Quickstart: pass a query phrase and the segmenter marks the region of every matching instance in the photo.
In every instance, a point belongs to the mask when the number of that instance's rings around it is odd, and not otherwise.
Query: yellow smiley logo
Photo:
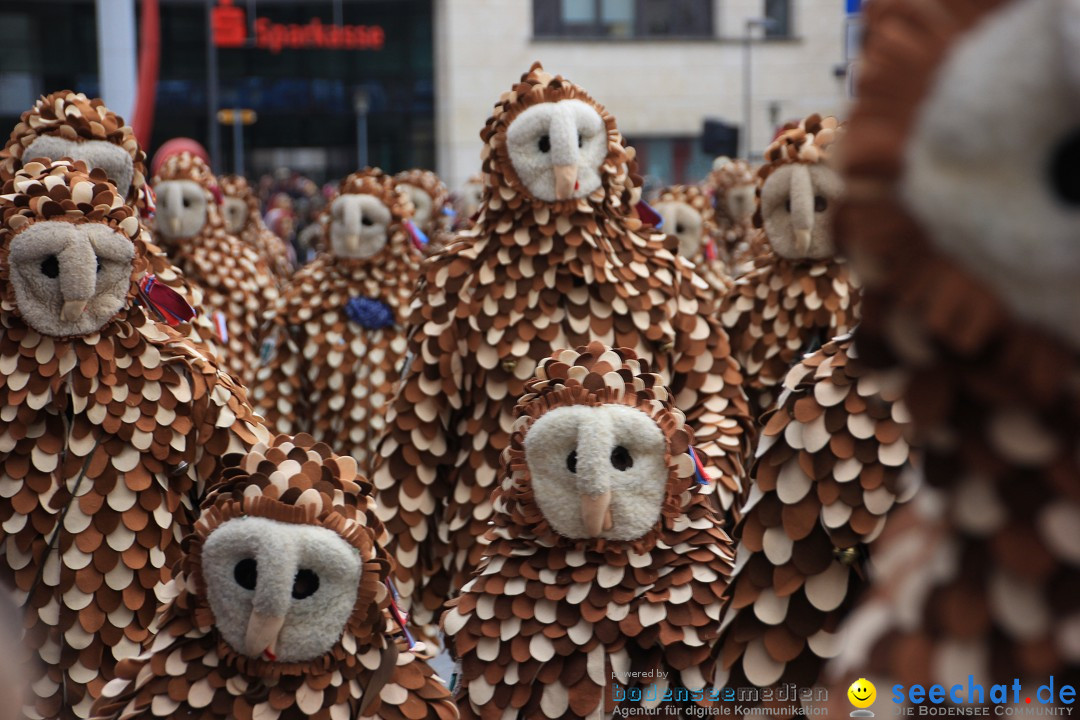
[[[876,688],[872,683],[864,678],[861,678],[851,684],[847,691],[848,698],[852,705],[858,708],[866,708],[872,706],[876,698]]]

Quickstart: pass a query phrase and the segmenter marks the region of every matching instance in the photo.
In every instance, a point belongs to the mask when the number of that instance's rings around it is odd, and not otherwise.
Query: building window
[[[765,36],[769,38],[785,38],[791,36],[791,0],[765,0],[764,16],[772,21],[765,27]]]
[[[565,37],[615,38],[711,37],[713,33],[712,0],[533,0],[534,36],[542,38]]]

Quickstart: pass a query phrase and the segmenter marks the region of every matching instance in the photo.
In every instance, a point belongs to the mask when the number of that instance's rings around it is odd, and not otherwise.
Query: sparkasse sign
[[[288,24],[276,23],[267,18],[259,17],[254,22],[254,46],[276,54],[285,49],[382,50],[386,38],[383,28],[377,25],[343,25],[325,24],[316,17],[303,24]],[[211,17],[214,45],[220,48],[241,48],[249,45],[245,10],[234,5],[234,0],[220,0],[220,4],[213,8]]]

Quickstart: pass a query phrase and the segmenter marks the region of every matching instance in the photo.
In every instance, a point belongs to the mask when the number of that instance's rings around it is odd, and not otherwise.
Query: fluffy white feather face
[[[331,225],[330,229],[331,247],[333,254],[339,257],[360,259],[374,256],[387,245],[392,217],[390,210],[375,196],[363,194],[344,194],[334,200],[331,209]]]
[[[705,240],[704,222],[700,213],[690,205],[683,202],[673,201],[656,203],[652,206],[663,218],[663,231],[676,237],[679,243],[679,253],[685,257],[692,260],[698,255]]]
[[[660,427],[644,412],[626,405],[610,404],[599,406],[571,406],[555,408],[541,416],[529,429],[524,439],[525,452],[535,498],[542,513],[554,530],[565,537],[579,539],[599,537],[615,540],[632,540],[642,537],[656,525],[661,513],[669,472],[666,461],[666,442]]]
[[[136,248],[128,238],[104,224],[88,223],[78,224],[56,221],[38,221],[15,236],[10,245],[10,279],[20,313],[29,325],[42,334],[57,337],[85,335],[97,331],[126,306]]]
[[[225,197],[223,204],[223,214],[227,231],[231,234],[238,235],[244,228],[247,222],[248,212],[248,205],[243,199],[232,197]]]
[[[154,189],[157,196],[157,211],[155,221],[155,229],[168,239],[181,239],[194,237],[201,231],[207,221],[207,199],[204,189],[197,183],[191,180],[166,180],[158,183]]]
[[[729,189],[723,199],[728,217],[737,223],[747,223],[755,211],[756,196],[755,198],[756,189],[753,184],[736,185]]]
[[[398,190],[407,193],[414,206],[414,213],[411,220],[418,226],[422,228],[426,228],[431,218],[433,210],[433,201],[430,195],[421,188],[411,184],[405,183],[398,186]]]
[[[607,135],[604,121],[596,109],[581,100],[572,99],[539,104],[524,111],[513,120],[507,130],[507,148],[515,172],[531,194],[540,201],[551,202],[585,197],[601,186],[600,169],[607,155]]]
[[[463,188],[461,192],[461,205],[463,212],[464,218],[472,218],[479,210],[482,200],[484,188],[483,184],[478,182],[468,182]]]
[[[823,164],[792,163],[780,166],[767,177],[761,193],[761,212],[768,241],[777,255],[792,260],[829,258],[835,255],[835,246],[832,231],[832,215],[843,190],[843,183],[837,172]]]
[[[988,284],[1018,317],[1062,336],[1075,347],[1080,346],[1080,283],[1076,283],[1080,267],[1080,108],[1080,4],[1074,0],[1022,0],[1005,5],[962,38],[939,71],[935,86],[923,106],[906,148],[906,169],[900,185],[904,202],[938,248]]]
[[[219,632],[233,650],[251,657],[288,662],[311,660],[329,652],[341,637],[356,601],[362,565],[358,551],[333,531],[318,526],[288,524],[260,517],[244,517],[226,521],[206,538],[202,551],[202,570],[208,599]]]
[[[120,146],[101,140],[74,141],[55,136],[44,135],[35,139],[25,150],[23,154],[24,162],[37,158],[47,158],[54,161],[64,158],[84,161],[90,169],[101,168],[116,187],[121,198],[127,196],[134,177],[134,164],[131,156]]]

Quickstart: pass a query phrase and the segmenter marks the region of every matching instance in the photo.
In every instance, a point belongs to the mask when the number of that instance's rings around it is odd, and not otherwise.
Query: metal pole
[[[243,125],[241,119],[241,109],[237,108],[234,111],[233,134],[234,158],[234,173],[240,176],[245,176],[244,155]]]
[[[256,0],[247,0],[248,43],[249,46],[254,46],[256,42],[256,35],[255,24],[257,13]]]
[[[342,0],[334,0],[333,7],[333,22],[335,26],[340,26],[344,25]]]
[[[367,111],[365,109],[357,113],[357,160],[358,164],[357,169],[362,169],[368,166],[368,150],[367,127]]]
[[[137,83],[136,76],[136,17],[134,0],[96,0],[96,22],[98,42],[98,58],[101,95],[108,107],[130,121],[135,105]]]
[[[213,35],[212,18],[212,11],[216,0],[206,0],[206,31],[207,53],[207,112],[209,152],[213,171],[218,171],[221,166],[221,139],[216,115],[219,103],[217,53]]]
[[[751,109],[752,99],[751,87],[752,79],[752,39],[751,34],[753,26],[753,21],[747,21],[744,39],[744,56],[743,60],[744,70],[743,88],[744,92],[743,105],[744,120],[743,125],[744,149],[743,156],[749,160],[751,151],[751,133],[752,113]]]

